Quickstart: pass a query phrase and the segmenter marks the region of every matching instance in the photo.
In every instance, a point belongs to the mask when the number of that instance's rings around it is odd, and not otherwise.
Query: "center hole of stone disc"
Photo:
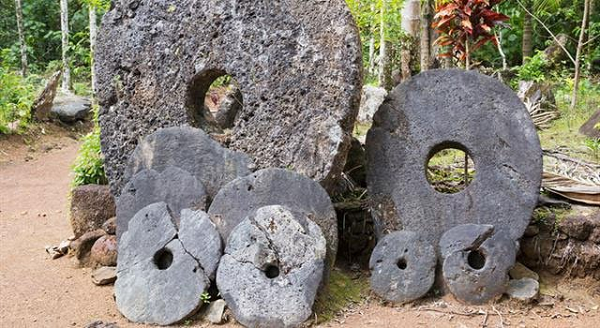
[[[269,265],[265,270],[265,274],[268,278],[273,279],[279,276],[280,272],[279,268],[277,266],[273,265]]]
[[[453,142],[447,142],[435,146],[431,151],[426,166],[426,176],[431,186],[438,192],[448,194],[452,194],[457,193],[467,188],[474,179],[476,175],[474,161],[470,156],[468,150],[463,145]]]
[[[167,249],[163,249],[159,251],[154,255],[154,262],[158,269],[160,270],[164,270],[170,267],[172,263],[173,259],[173,255],[171,251]]]
[[[405,270],[407,267],[407,263],[405,259],[403,258],[401,258],[397,263],[397,267],[402,270]]]
[[[482,269],[485,265],[486,260],[484,255],[481,251],[477,250],[472,250],[469,254],[467,259],[468,261],[469,266],[476,270],[478,270]]]

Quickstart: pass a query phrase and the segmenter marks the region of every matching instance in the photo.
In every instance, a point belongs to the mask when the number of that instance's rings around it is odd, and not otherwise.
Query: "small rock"
[[[539,281],[539,275],[521,263],[520,262],[516,262],[514,266],[509,270],[509,274],[512,279],[516,279],[529,278]]]
[[[71,241],[67,240],[65,240],[61,242],[58,247],[58,251],[62,253],[64,255],[68,254],[69,248],[70,250]]]
[[[223,315],[225,310],[226,304],[226,302],[222,299],[220,299],[213,302],[211,302],[207,309],[206,314],[206,318],[210,323],[215,324],[219,324],[223,323]]]
[[[101,237],[105,235],[105,233],[102,229],[98,229],[87,233],[71,243],[71,248],[75,256],[82,266],[87,266],[90,259],[90,253],[93,246],[96,241]]]
[[[54,246],[46,246],[45,249],[46,251],[50,256],[53,260],[62,257],[64,254],[59,251],[58,247]]]
[[[558,225],[558,229],[562,232],[573,238],[584,241],[589,237],[592,232],[594,228],[593,223],[589,219],[584,216],[570,216],[560,221]]]
[[[116,281],[117,275],[116,267],[103,266],[93,271],[91,277],[94,284],[99,286],[111,284]]]
[[[40,120],[46,120],[48,117],[54,101],[62,72],[63,71],[56,71],[47,82],[45,87],[35,101],[31,108],[31,114],[35,119]]]
[[[99,320],[97,321],[92,322],[85,326],[85,328],[119,328],[119,326],[115,323],[107,323]]]
[[[116,217],[113,217],[105,222],[102,226],[102,228],[107,234],[112,235],[116,235],[117,224],[117,220]]]
[[[533,237],[539,234],[540,230],[538,226],[534,224],[528,226],[525,231],[524,234],[525,237]]]
[[[511,280],[508,282],[508,286],[506,292],[509,297],[522,301],[529,302],[537,298],[539,291],[539,284],[536,280],[529,278],[522,278],[524,279]]]
[[[357,118],[359,122],[368,123],[372,122],[375,113],[383,102],[388,93],[384,88],[377,87],[368,85],[365,85],[362,90],[362,94],[360,106],[359,113]]]
[[[93,245],[90,256],[91,263],[94,267],[96,265],[109,266],[117,266],[117,240],[116,236],[112,235],[104,235],[97,240]]]

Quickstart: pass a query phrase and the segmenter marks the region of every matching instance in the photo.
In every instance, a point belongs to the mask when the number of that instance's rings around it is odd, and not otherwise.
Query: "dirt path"
[[[0,141],[0,327],[82,327],[95,320],[115,322],[121,327],[142,327],[127,322],[117,311],[112,294],[112,287],[96,287],[90,282],[90,269],[78,269],[69,257],[53,260],[49,259],[44,250],[44,246],[57,244],[71,235],[71,229],[68,221],[67,198],[70,180],[70,166],[75,157],[78,145],[72,138],[65,136],[49,141],[43,138],[36,143],[39,150],[32,156],[19,145],[12,148]],[[600,287],[597,281],[583,281],[575,280],[548,292],[549,303],[544,306],[524,307],[504,301],[495,306],[475,307],[465,307],[448,298],[426,300],[416,304],[398,307],[389,307],[372,300],[347,310],[335,320],[322,326],[329,327],[542,327],[600,327],[600,314],[598,308],[600,301]],[[208,325],[194,319],[190,326],[203,327]],[[223,327],[238,327],[232,323]],[[51,141],[51,147],[43,146]]]

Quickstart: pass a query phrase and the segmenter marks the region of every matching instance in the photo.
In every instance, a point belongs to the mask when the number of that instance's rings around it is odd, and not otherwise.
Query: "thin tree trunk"
[[[497,40],[497,48],[501,57],[502,61],[502,66],[504,71],[508,70],[508,66],[506,56],[503,50],[502,45],[502,33],[497,34],[494,30],[494,34]]]
[[[379,85],[387,90],[391,89],[391,69],[390,50],[387,48],[391,45],[386,40],[385,32],[386,28],[385,16],[387,8],[387,0],[383,0],[380,15],[380,44],[379,67]]]
[[[528,57],[532,57],[533,53],[533,45],[532,41],[533,35],[533,19],[531,15],[527,12],[524,13],[523,24],[522,49],[522,62],[525,63]],[[526,3],[527,8],[529,12],[533,12],[532,5],[532,0],[528,0]]]
[[[369,42],[369,56],[368,69],[368,73],[372,75],[375,73],[375,42],[376,24],[371,24],[371,34]],[[375,13],[375,3],[373,2],[370,7],[371,13]]]
[[[92,95],[94,98],[96,91],[96,84],[95,57],[95,51],[97,32],[97,26],[96,7],[90,3],[89,8],[89,20],[90,42],[90,46],[91,68],[91,77]]]
[[[415,53],[415,41],[419,34],[420,12],[420,0],[405,0],[401,13],[402,20],[401,21],[401,25],[402,29],[409,38],[403,44],[401,50],[401,60],[402,80],[406,80],[411,77],[412,73],[410,68],[410,64],[413,58],[413,53]]]
[[[591,33],[587,33],[586,47],[587,69],[591,71],[592,65],[592,53],[594,50],[593,43],[591,39],[592,36]],[[592,14],[593,15],[595,7],[595,3],[594,0],[590,0],[589,6],[588,17],[588,23],[591,19]]]
[[[15,0],[15,7],[17,23],[19,43],[20,43],[21,61],[21,73],[24,78],[27,74],[28,70],[27,53],[24,31],[23,14],[21,0]]]
[[[62,39],[62,53],[63,67],[62,86],[62,90],[66,92],[70,91],[70,71],[68,55],[69,37],[69,33],[68,6],[68,0],[60,0],[61,25]]]
[[[581,56],[587,24],[589,16],[590,0],[584,0],[584,9],[582,22],[581,27],[575,58],[575,70],[574,85],[571,104],[571,110],[576,106],[578,99],[579,81],[580,83]]]
[[[432,8],[432,0],[425,0],[421,8],[421,20],[420,43],[420,63],[421,71],[425,71],[430,68],[431,60],[431,40],[430,36],[431,30]]]

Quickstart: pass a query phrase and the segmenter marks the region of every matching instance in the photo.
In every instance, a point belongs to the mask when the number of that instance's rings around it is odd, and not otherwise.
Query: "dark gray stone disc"
[[[211,205],[208,213],[217,226],[223,240],[227,240],[232,230],[245,218],[259,208],[270,205],[281,205],[305,214],[320,227],[327,241],[328,253],[328,263],[333,265],[336,255],[338,239],[337,222],[336,214],[328,194],[319,184],[309,178],[294,172],[282,169],[265,169],[235,180],[225,186],[217,195]]]
[[[508,280],[508,272],[515,263],[516,257],[516,242],[507,235],[505,231],[495,230],[493,226],[469,224],[455,227],[444,234],[440,241],[440,253],[444,255],[442,271],[445,282],[452,294],[460,300],[473,304],[482,304],[500,295],[505,291]]]
[[[506,230],[510,238],[516,240],[523,235],[537,202],[542,173],[542,152],[535,128],[523,104],[511,89],[497,80],[477,73],[460,70],[433,70],[419,74],[393,90],[374,117],[374,123],[367,136],[366,147],[368,164],[367,181],[373,204],[372,211],[378,235],[397,230],[410,230],[419,234],[435,246],[443,233],[454,226],[469,223],[493,224],[497,229]],[[426,166],[431,156],[447,147],[457,148],[467,152],[475,163],[476,177],[465,190],[454,194],[439,193],[430,185],[426,176]]]
[[[124,181],[128,181],[137,173],[145,169],[152,169],[160,172],[174,166],[191,173],[205,188],[209,198],[213,198],[221,188],[227,183],[238,177],[244,176],[250,173],[253,167],[252,161],[247,155],[224,148],[201,130],[189,127],[173,127],[156,131],[142,140],[131,155],[130,162],[125,172]]]
[[[217,287],[238,322],[247,327],[297,327],[311,316],[314,301],[325,271],[326,241],[319,227],[305,215],[281,206],[267,206],[261,208],[238,225],[231,233],[217,273]]]
[[[371,272],[371,287],[374,292],[385,300],[398,303],[403,303],[415,300],[425,295],[431,288],[435,280],[435,270],[437,259],[434,247],[420,239],[416,233],[407,231],[397,231],[384,236],[378,243],[371,256],[369,265]]]
[[[362,80],[362,60],[360,36],[350,11],[343,0],[315,1],[294,0],[280,1],[263,0],[253,1],[222,0],[218,1],[181,0],[174,2],[159,0],[113,0],[113,8],[104,16],[95,54],[98,79],[99,120],[106,172],[116,193],[123,185],[122,178],[125,166],[138,140],[159,128],[189,124],[209,132],[215,129],[207,119],[204,96],[212,82],[221,75],[228,74],[237,80],[243,95],[243,106],[232,130],[229,147],[249,154],[260,168],[273,167],[290,167],[328,186],[341,175],[360,100]]]
[[[182,229],[178,232],[185,238],[177,239],[178,231],[165,202],[152,204],[142,209],[130,220],[128,229],[122,236],[119,242],[119,255],[117,263],[117,280],[115,284],[115,296],[118,309],[125,317],[134,322],[151,324],[168,325],[178,322],[194,314],[203,304],[201,296],[210,286],[209,275],[214,274],[214,267],[220,256],[220,247],[209,241],[220,237],[205,213],[184,210],[181,217]],[[202,256],[195,258],[200,245],[213,248],[206,250]]]
[[[160,173],[154,170],[145,169],[135,174],[131,180],[126,184],[117,200],[117,233],[118,239],[127,230],[130,219],[141,209],[151,204],[159,202],[165,202],[168,206],[175,218],[178,225],[181,210],[185,208],[197,210],[205,210],[207,203],[207,194],[203,185],[193,176],[188,172],[179,168],[171,166],[166,168]]]

